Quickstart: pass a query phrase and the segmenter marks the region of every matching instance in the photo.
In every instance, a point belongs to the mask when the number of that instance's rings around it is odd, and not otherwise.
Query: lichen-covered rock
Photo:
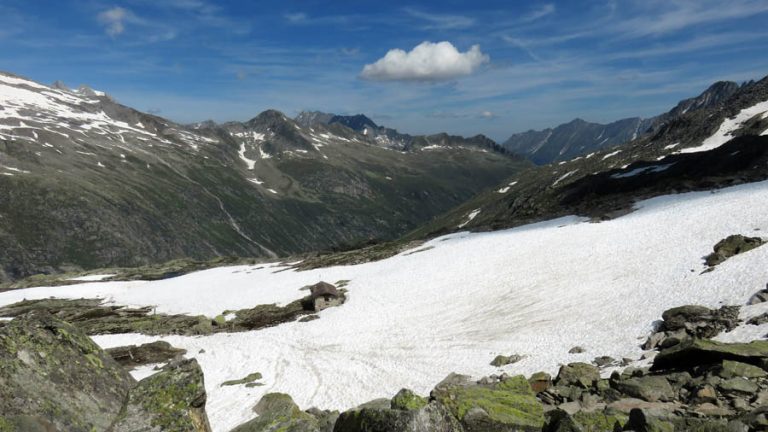
[[[749,343],[725,343],[702,339],[694,339],[661,351],[654,359],[652,370],[683,369],[701,365],[719,364],[724,360],[731,360],[760,366],[768,357],[768,341],[753,341]]]
[[[128,404],[110,432],[211,432],[205,409],[206,395],[202,370],[195,359],[173,361],[159,372],[139,382],[137,386],[130,391]]]
[[[169,361],[186,353],[186,350],[173,347],[166,341],[157,341],[144,344],[138,346],[134,345],[111,348],[105,351],[122,366],[131,368],[142,365],[161,363]]]
[[[731,235],[717,243],[713,248],[713,252],[705,258],[706,264],[711,267],[719,264],[731,257],[754,249],[764,244],[766,241],[758,237],[748,237],[741,235]]]
[[[600,378],[599,368],[589,364],[577,362],[562,366],[559,371],[555,383],[557,385],[572,385],[587,388],[592,387]]]
[[[79,329],[44,312],[38,311],[23,315],[9,322],[0,329],[0,417],[5,425],[5,430],[20,431],[47,431],[88,432],[95,430],[106,430],[112,423],[122,408],[129,389],[136,382],[111,357],[106,354]]]
[[[757,366],[734,361],[724,360],[717,374],[721,377],[727,379],[738,377],[751,378],[760,378],[768,376],[768,372]]]
[[[527,380],[522,376],[514,376],[492,384],[452,384],[443,382],[432,391],[432,398],[446,406],[455,417],[459,419],[467,432],[522,431],[540,431],[544,424],[543,407],[536,398]]]
[[[329,432],[329,422],[317,417],[309,412],[305,412],[300,409],[289,395],[282,393],[270,393],[263,396],[252,410],[259,416],[231,430],[234,432]]]

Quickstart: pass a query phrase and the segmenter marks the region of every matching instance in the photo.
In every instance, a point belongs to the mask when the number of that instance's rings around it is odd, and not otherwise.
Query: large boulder
[[[676,395],[674,388],[670,384],[663,376],[644,376],[642,377],[636,377],[618,381],[613,386],[620,392],[628,396],[641,399],[649,402],[666,401],[670,401],[674,399]]]
[[[288,394],[280,393],[268,393],[254,406],[253,411],[259,416],[235,428],[230,432],[331,432],[339,412],[314,410],[302,411]]]
[[[741,235],[732,235],[720,241],[715,245],[711,254],[705,257],[706,264],[711,267],[718,265],[731,257],[754,249],[764,244],[766,241],[758,237],[748,237]]]
[[[517,432],[540,431],[545,422],[542,404],[535,396],[526,378],[522,376],[506,377],[498,382],[487,384],[461,382],[455,379],[446,379],[435,388],[431,395],[433,399],[447,407],[454,416],[459,419],[467,432]]]
[[[598,368],[594,365],[578,362],[562,366],[559,371],[556,379],[555,384],[559,386],[576,386],[584,388],[591,388],[600,378],[600,373]]]
[[[667,348],[692,338],[711,338],[724,331],[730,331],[737,327],[740,323],[738,306],[723,306],[717,310],[697,305],[685,305],[666,310],[662,315],[663,320],[659,326],[657,331],[650,336],[641,348],[648,350],[659,347]]]
[[[434,401],[416,409],[400,409],[380,407],[366,407],[354,409],[341,414],[335,424],[333,432],[463,432],[462,426],[447,408],[439,402]]]
[[[130,389],[135,383],[128,373],[84,334],[81,330],[42,311],[36,311],[21,316],[9,322],[0,329],[0,418],[9,427],[0,430],[89,432],[107,430],[121,411]]]
[[[137,386],[130,391],[129,398],[125,409],[110,432],[137,432],[141,431],[164,432],[211,432],[205,409],[206,395],[202,370],[195,359],[185,359],[170,363],[161,369],[161,371],[139,382]]]
[[[723,360],[730,360],[760,366],[764,365],[768,358],[768,341],[761,340],[748,343],[725,343],[703,339],[693,339],[661,351],[654,359],[652,370],[681,369],[687,369],[695,366],[704,365],[720,364]]]

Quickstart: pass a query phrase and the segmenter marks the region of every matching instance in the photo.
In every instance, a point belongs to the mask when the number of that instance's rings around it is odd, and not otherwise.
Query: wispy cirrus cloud
[[[556,12],[556,5],[549,3],[543,5],[528,13],[523,16],[522,19],[523,22],[530,22],[535,21],[544,17],[552,14]]]
[[[467,16],[461,15],[430,13],[411,8],[405,8],[404,12],[410,16],[426,23],[421,27],[426,30],[445,30],[466,29],[475,25],[476,21],[475,19]]]

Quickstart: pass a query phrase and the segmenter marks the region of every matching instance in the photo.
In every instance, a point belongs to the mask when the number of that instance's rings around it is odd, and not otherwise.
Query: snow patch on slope
[[[687,148],[679,150],[679,153],[690,153],[708,151],[719,147],[726,143],[733,138],[733,132],[737,131],[745,122],[758,115],[765,116],[768,111],[768,101],[765,101],[744,109],[733,117],[725,119],[721,124],[718,130],[711,136],[703,141],[699,146]]]

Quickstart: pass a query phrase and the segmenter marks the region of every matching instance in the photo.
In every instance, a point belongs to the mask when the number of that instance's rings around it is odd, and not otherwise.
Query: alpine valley
[[[579,120],[539,132],[518,133],[501,145],[482,135],[467,138],[445,134],[413,136],[377,124],[367,116],[304,111],[294,119],[270,109],[245,122],[180,124],[121,105],[106,94],[86,87],[47,86],[6,72],[0,75],[0,309],[0,431],[61,432],[601,432],[634,431],[755,432],[768,430],[768,79],[743,83],[719,82],[657,117],[624,119],[604,126]]]

